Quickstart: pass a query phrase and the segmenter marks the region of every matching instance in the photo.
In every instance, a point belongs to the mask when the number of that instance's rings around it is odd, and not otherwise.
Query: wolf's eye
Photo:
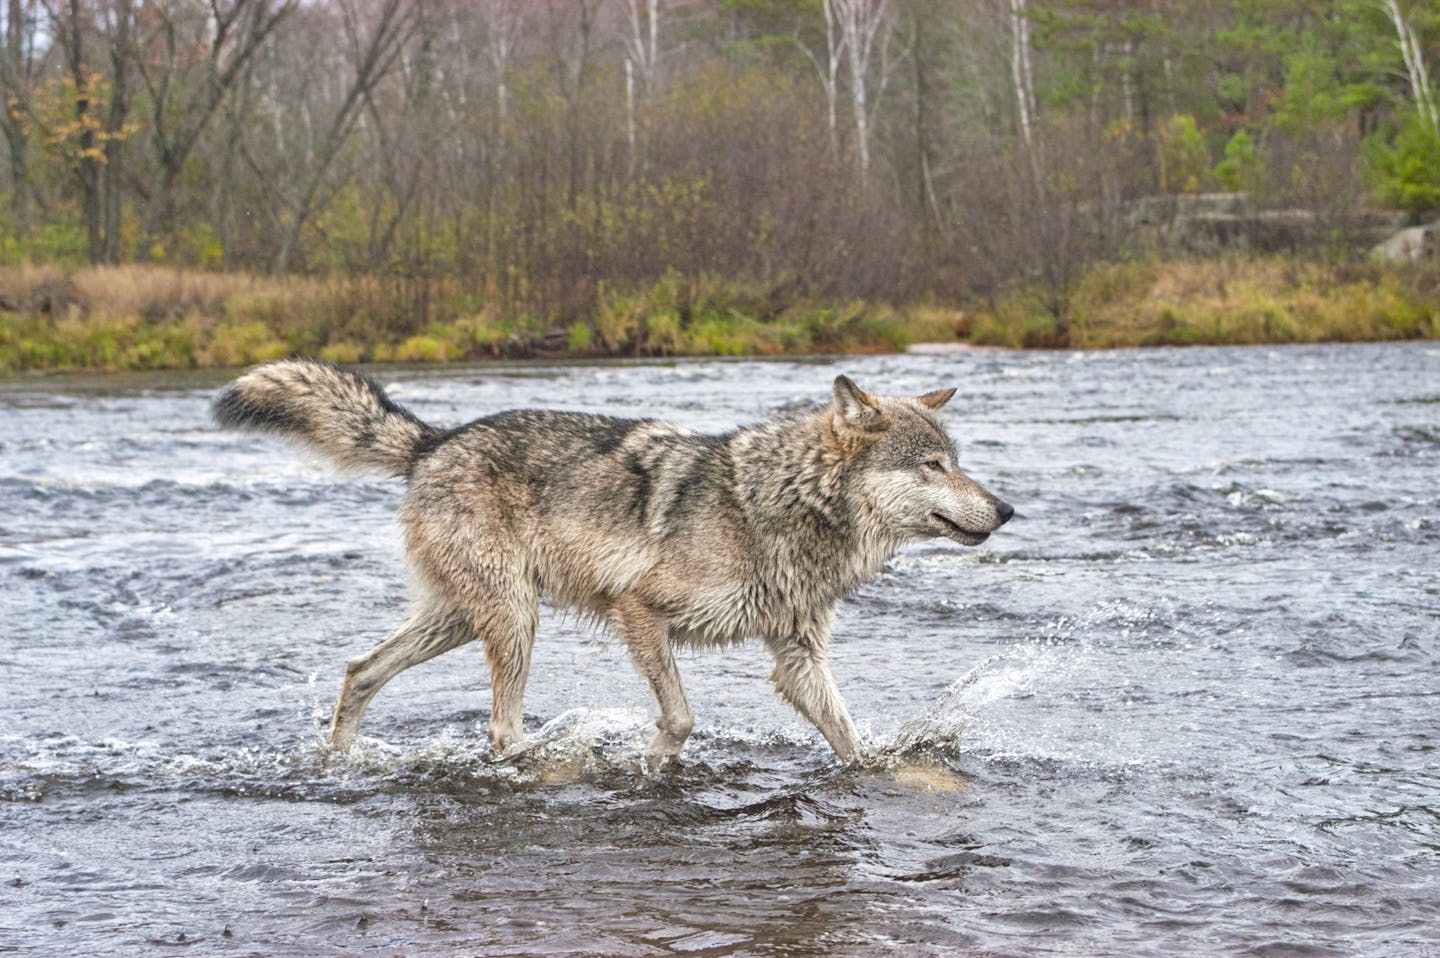
[[[938,458],[932,458],[922,463],[922,469],[926,471],[942,473],[945,471],[945,466],[943,461]]]

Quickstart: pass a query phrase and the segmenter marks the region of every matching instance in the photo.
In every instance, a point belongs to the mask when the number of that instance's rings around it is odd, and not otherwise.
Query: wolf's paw
[[[503,765],[513,765],[522,761],[538,748],[539,742],[525,739],[519,739],[508,744],[503,747],[492,747],[493,755],[492,764]]]
[[[328,762],[341,761],[349,756],[356,743],[356,736],[343,736],[337,735],[332,732],[326,732],[318,736],[316,740],[316,749],[322,759]]]
[[[678,750],[674,752],[660,752],[647,750],[643,755],[644,774],[648,776],[658,773],[668,765],[672,765],[678,754]]]

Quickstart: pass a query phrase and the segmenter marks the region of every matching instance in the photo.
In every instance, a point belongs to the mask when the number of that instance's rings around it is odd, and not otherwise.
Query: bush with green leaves
[[[1165,121],[1158,134],[1159,177],[1161,190],[1165,192],[1200,192],[1209,164],[1204,139],[1193,116],[1186,114],[1176,114]]]
[[[1254,141],[1248,132],[1242,128],[1235,133],[1227,143],[1224,150],[1224,158],[1213,170],[1215,178],[1224,189],[1232,191],[1253,190],[1263,171],[1263,167],[1256,153]]]
[[[1367,174],[1378,199],[1384,205],[1417,212],[1440,208],[1440,132],[1415,112],[1403,116],[1391,135],[1378,134],[1367,140],[1364,154]]]

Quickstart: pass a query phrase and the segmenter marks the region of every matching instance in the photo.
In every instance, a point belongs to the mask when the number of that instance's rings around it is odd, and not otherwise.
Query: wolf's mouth
[[[989,532],[974,532],[966,529],[941,514],[933,511],[930,516],[942,530],[945,536],[966,545],[978,545],[984,542],[989,536]]]

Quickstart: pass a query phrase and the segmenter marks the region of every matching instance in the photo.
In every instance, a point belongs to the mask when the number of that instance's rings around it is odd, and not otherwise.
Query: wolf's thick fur
[[[826,661],[835,609],[842,596],[867,581],[902,543],[940,535],[975,545],[1010,518],[1013,510],[959,471],[955,448],[936,415],[954,390],[910,398],[873,396],[842,375],[835,380],[833,401],[821,409],[716,435],[701,435],[660,421],[534,410],[501,412],[444,433],[396,405],[369,378],[325,363],[296,358],[255,367],[230,385],[214,403],[221,425],[277,432],[302,442],[343,466],[377,470],[409,480],[401,511],[408,555],[422,593],[408,622],[374,650],[350,662],[332,723],[331,744],[342,749],[352,741],[371,697],[398,672],[472,640],[482,639],[493,678],[490,740],[500,754],[521,743],[523,697],[541,598],[603,618],[620,635],[660,704],[659,730],[647,753],[653,765],[680,751],[693,720],[672,651],[676,645],[719,645],[760,637],[775,658],[773,681],[779,693],[819,729],[842,759],[852,758],[861,743]]]

